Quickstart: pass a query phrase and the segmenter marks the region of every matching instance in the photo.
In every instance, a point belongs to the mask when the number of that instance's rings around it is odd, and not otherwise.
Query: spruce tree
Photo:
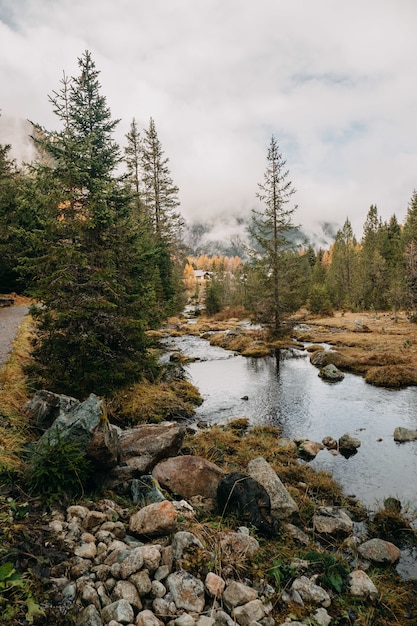
[[[180,294],[182,282],[182,267],[180,255],[180,240],[184,223],[179,210],[178,188],[174,183],[168,165],[169,159],[164,156],[164,151],[158,136],[154,120],[150,118],[149,126],[144,132],[141,153],[141,196],[145,209],[146,214],[150,222],[154,238],[156,255],[155,259],[160,278],[159,295],[160,304],[166,314],[174,313],[182,304]]]
[[[289,172],[286,168],[286,162],[280,152],[276,139],[272,136],[267,155],[267,167],[264,174],[264,182],[258,184],[259,190],[257,196],[264,205],[263,211],[253,210],[249,232],[255,244],[252,250],[252,267],[256,276],[256,280],[247,284],[258,284],[261,290],[259,294],[263,307],[256,306],[258,314],[261,307],[264,316],[273,326],[274,331],[278,333],[281,329],[283,313],[292,309],[293,304],[288,297],[287,281],[285,275],[285,253],[294,247],[289,235],[294,228],[292,217],[297,207],[289,205],[295,190],[289,178]],[[256,290],[252,295],[252,307],[257,299]]]
[[[136,237],[130,214],[130,198],[115,170],[121,159],[119,148],[112,137],[118,120],[112,120],[91,55],[87,50],[78,61],[80,74],[70,79],[64,76],[60,90],[52,94],[50,100],[62,126],[61,130],[51,132],[35,125],[37,143],[45,158],[35,166],[38,189],[49,189],[47,194],[41,195],[45,208],[48,250],[37,264],[37,277],[32,290],[42,305],[35,310],[39,327],[34,354],[45,382],[52,390],[83,396],[91,392],[101,393],[139,378],[147,365],[147,346],[143,329],[139,287],[132,271],[138,264]]]

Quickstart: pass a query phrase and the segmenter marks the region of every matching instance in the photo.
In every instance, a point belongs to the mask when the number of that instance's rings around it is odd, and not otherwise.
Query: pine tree
[[[276,139],[272,136],[267,155],[267,166],[264,176],[264,183],[258,184],[259,190],[257,196],[264,205],[264,211],[252,210],[252,219],[249,232],[255,243],[252,253],[252,266],[259,281],[263,292],[261,297],[263,314],[273,326],[274,332],[279,333],[282,323],[282,316],[285,311],[291,310],[293,304],[285,297],[286,283],[283,261],[285,252],[294,247],[289,238],[290,231],[294,228],[292,217],[297,207],[288,206],[295,191],[294,187],[288,178],[289,172],[286,168],[286,162],[279,151]],[[251,292],[252,307],[256,299],[256,293]],[[254,284],[251,280],[248,284]]]
[[[44,378],[51,389],[81,396],[91,392],[104,393],[113,388],[139,378],[147,364],[147,348],[139,305],[141,298],[132,270],[139,264],[135,234],[130,216],[130,200],[115,170],[120,161],[120,150],[112,137],[118,120],[112,120],[91,55],[87,50],[79,60],[80,76],[69,79],[65,76],[61,82],[61,89],[49,98],[62,125],[61,131],[50,132],[35,125],[38,146],[48,158],[36,166],[38,190],[47,188],[49,193],[41,195],[47,217],[47,252],[37,264],[38,273],[33,291],[42,304],[36,311],[39,327],[38,341],[34,353]]]
[[[357,244],[350,221],[347,217],[342,228],[338,230],[332,250],[331,257],[331,264],[327,273],[326,286],[333,305],[339,308],[350,307],[354,306],[354,287],[355,273],[357,265]]]
[[[183,265],[179,261],[180,238],[184,223],[179,211],[178,188],[173,182],[168,165],[169,159],[164,156],[164,152],[156,130],[154,121],[151,117],[148,128],[144,132],[141,154],[141,176],[142,190],[141,195],[154,237],[156,255],[155,259],[160,278],[160,285],[159,296],[161,305],[167,314],[175,312],[183,303],[179,304],[178,299],[181,290]]]

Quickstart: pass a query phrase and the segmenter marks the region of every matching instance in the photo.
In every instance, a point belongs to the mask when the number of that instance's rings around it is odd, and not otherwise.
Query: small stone
[[[257,599],[258,595],[257,591],[251,587],[239,582],[233,581],[226,588],[223,594],[223,600],[225,605],[230,609],[231,609],[240,605],[243,605],[253,600]]]
[[[95,544],[90,542],[91,543],[83,543],[74,550],[74,554],[79,557],[85,559],[94,559],[97,553],[97,549]]]
[[[351,594],[357,597],[369,597],[372,599],[378,598],[378,591],[376,587],[368,575],[364,571],[360,570],[355,570],[349,574],[348,578],[349,590]]]
[[[144,563],[142,548],[136,548],[129,553],[122,561],[120,564],[120,578],[127,579],[128,577],[141,569]]]
[[[97,511],[89,511],[83,521],[83,526],[87,531],[98,526],[106,521],[106,516],[104,513]]]
[[[119,580],[116,584],[112,592],[112,598],[114,601],[124,599],[137,610],[142,610],[142,605],[136,586],[131,582],[124,580]]]
[[[225,588],[225,581],[221,577],[217,575],[212,572],[209,572],[206,577],[205,582],[205,586],[208,592],[212,597],[216,598],[220,598]]]
[[[378,538],[374,538],[365,542],[359,546],[358,551],[362,557],[371,561],[383,564],[393,564],[400,558],[401,552],[399,548],[392,543]]]
[[[263,605],[260,600],[255,599],[243,605],[235,607],[232,612],[232,615],[236,620],[240,626],[251,626],[255,623],[260,621],[265,617],[265,613]]]
[[[134,613],[133,609],[127,600],[121,599],[107,606],[102,609],[102,619],[105,623],[109,622],[113,620],[122,624],[131,624],[134,620]]]
[[[201,580],[196,578],[186,571],[180,570],[169,575],[167,579],[167,585],[173,597],[176,607],[188,611],[197,612],[199,613],[203,611],[205,603],[205,599],[204,586]]]
[[[158,598],[156,597],[162,598],[164,597],[166,593],[166,589],[164,585],[159,581],[154,580],[153,582],[152,580],[151,594],[154,598]]]
[[[143,570],[133,574],[129,577],[129,581],[133,583],[137,589],[139,594],[141,597],[148,594],[151,590],[152,586],[152,582],[150,578],[147,570]]]
[[[136,619],[135,626],[164,626],[163,622],[159,620],[153,612],[149,610],[144,610],[139,612]]]

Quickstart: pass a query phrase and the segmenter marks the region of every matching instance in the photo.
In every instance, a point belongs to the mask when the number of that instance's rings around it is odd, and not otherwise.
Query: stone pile
[[[49,525],[56,538],[60,540],[70,556],[65,566],[68,576],[51,579],[62,600],[63,611],[76,607],[76,626],[115,626],[122,624],[141,626],[195,626],[262,624],[266,626],[273,626],[275,622],[271,616],[272,606],[268,598],[275,590],[266,584],[257,588],[234,579],[229,575],[233,568],[226,562],[247,561],[256,557],[259,549],[258,541],[243,528],[238,532],[220,532],[210,538],[210,550],[194,533],[178,529],[178,519],[186,516],[194,518],[194,510],[184,502],[165,501],[148,505],[131,514],[125,522],[121,521],[127,513],[109,499],[88,506],[72,505],[65,512],[55,511]],[[198,560],[198,568],[204,575],[190,573],[185,568],[194,559]],[[216,551],[222,554],[227,561],[222,564]],[[223,571],[223,576],[211,570]]]
[[[220,531],[210,535],[196,522],[194,509],[185,501],[165,501],[152,503],[131,512],[121,508],[110,499],[83,505],[73,505],[63,511],[55,510],[49,523],[49,529],[68,555],[68,560],[60,568],[67,574],[50,579],[63,612],[76,609],[76,626],[234,626],[272,626],[276,623],[272,615],[273,601],[277,599],[276,590],[264,581],[256,585],[248,579],[240,580],[237,565],[248,568],[259,552],[259,543],[244,526],[235,531]],[[351,544],[351,550],[365,565],[371,561],[382,564],[396,563],[400,555],[399,549],[391,543],[373,538],[358,546],[352,535],[353,524],[343,507],[319,507],[313,519],[314,533],[344,535]],[[332,604],[332,594],[319,585],[308,561],[295,560],[290,566],[298,573],[290,588],[281,593],[281,602],[317,606],[311,617],[317,625],[328,626],[331,620],[327,610]],[[364,570],[356,568],[348,575],[347,582],[352,597],[376,599],[379,591]],[[290,523],[284,523],[284,530],[303,543],[311,542],[311,537]],[[190,527],[194,532],[181,529]]]

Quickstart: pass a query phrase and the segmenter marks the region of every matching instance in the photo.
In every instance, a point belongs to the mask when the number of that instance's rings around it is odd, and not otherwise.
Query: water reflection
[[[199,389],[204,399],[203,405],[197,409],[196,419],[215,423],[238,417],[248,417],[253,424],[272,424],[280,427],[283,436],[309,438],[320,442],[326,435],[337,439],[347,432],[361,440],[361,446],[357,454],[347,459],[342,456],[333,457],[327,450],[322,450],[311,464],[314,468],[329,470],[347,493],[354,495],[370,507],[381,504],[386,497],[392,496],[417,506],[416,480],[417,476],[417,442],[395,443],[392,436],[396,426],[417,429],[417,415],[416,411],[417,389],[413,388],[397,391],[379,388],[366,384],[362,378],[349,374],[339,383],[326,383],[318,377],[318,371],[310,363],[306,352],[302,358],[288,358],[288,353],[278,352],[273,356],[261,359],[248,359],[209,345],[207,341],[193,337],[191,349],[187,338],[181,338],[181,350],[187,345],[190,351],[197,349],[200,360],[187,366],[190,379]]]

